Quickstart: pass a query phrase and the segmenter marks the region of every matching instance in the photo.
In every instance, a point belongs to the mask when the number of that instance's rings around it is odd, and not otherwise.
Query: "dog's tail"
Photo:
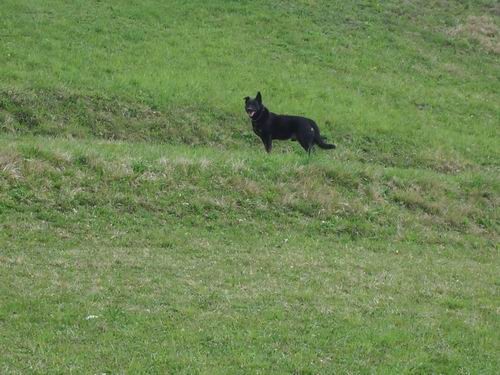
[[[319,130],[319,129],[316,125],[314,135],[314,143],[323,149],[335,149],[336,147],[336,145],[327,143],[325,141],[326,138],[321,136]]]

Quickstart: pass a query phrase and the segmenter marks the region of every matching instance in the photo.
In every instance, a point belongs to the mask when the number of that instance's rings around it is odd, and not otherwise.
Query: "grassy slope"
[[[151,0],[134,5],[105,2],[6,2],[1,11],[0,100],[0,278],[1,372],[69,372],[294,372],[299,373],[338,372],[493,372],[498,366],[498,244],[499,94],[497,56],[469,37],[448,32],[471,16],[488,15],[498,24],[494,1],[388,2],[362,1],[350,6],[342,2],[216,2],[173,6]],[[242,97],[259,89],[272,110],[312,115],[340,148],[333,153],[319,152],[308,161],[295,144],[278,144],[273,156],[264,155],[242,112]]]

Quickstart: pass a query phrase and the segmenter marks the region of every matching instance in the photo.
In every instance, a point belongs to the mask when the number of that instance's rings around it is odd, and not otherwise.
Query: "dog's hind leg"
[[[310,156],[314,143],[314,139],[313,135],[309,136],[308,134],[304,134],[304,135],[298,138],[299,143],[308,154]]]
[[[315,141],[316,134],[315,130],[313,126],[308,125],[304,127],[303,126],[299,141],[303,148],[308,152],[309,156],[310,156],[312,148],[313,148]]]

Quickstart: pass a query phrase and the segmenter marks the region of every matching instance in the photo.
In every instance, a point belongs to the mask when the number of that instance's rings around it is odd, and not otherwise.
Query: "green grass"
[[[161,2],[5,1],[0,10],[0,251],[0,373],[262,373],[324,374],[337,373],[496,373],[499,366],[499,297],[500,94],[498,57],[499,19],[496,1],[270,1]],[[272,111],[312,116],[338,148],[332,152],[318,150],[309,159],[295,142],[278,142],[269,156],[252,132],[243,110],[243,97],[259,90]],[[477,26],[478,19],[487,24],[487,32]]]

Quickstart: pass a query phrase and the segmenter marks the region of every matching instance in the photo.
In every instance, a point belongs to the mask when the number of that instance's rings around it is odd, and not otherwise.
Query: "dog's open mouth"
[[[252,118],[256,112],[256,111],[251,110],[247,110],[247,112],[249,116],[250,117]]]

